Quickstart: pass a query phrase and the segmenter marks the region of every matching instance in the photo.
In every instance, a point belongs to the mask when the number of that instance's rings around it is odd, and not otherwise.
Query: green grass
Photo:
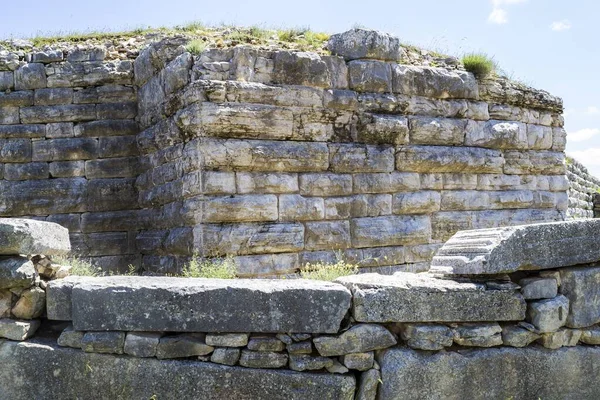
[[[95,267],[89,262],[73,256],[68,257],[66,256],[59,256],[57,257],[52,257],[53,262],[60,265],[71,266],[70,275],[75,276],[85,276],[94,277],[103,275],[101,268]]]
[[[332,281],[340,277],[351,275],[358,273],[358,269],[357,265],[349,263],[343,260],[339,260],[335,263],[327,263],[323,262],[311,263],[306,264],[300,271],[300,277],[304,279],[327,281]]]
[[[199,55],[207,48],[206,44],[203,40],[199,39],[193,39],[185,46],[187,51],[193,55]]]
[[[473,73],[478,79],[482,79],[490,76],[495,73],[496,68],[496,64],[492,58],[483,53],[468,53],[463,56],[462,61],[466,70]]]
[[[183,269],[181,276],[189,278],[202,278],[225,279],[233,279],[237,277],[237,269],[234,261],[232,257],[205,259],[203,259],[195,255]]]

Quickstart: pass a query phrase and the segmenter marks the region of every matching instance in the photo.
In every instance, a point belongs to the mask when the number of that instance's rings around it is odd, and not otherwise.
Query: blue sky
[[[289,2],[269,0],[229,0],[225,2],[189,0],[105,0],[98,2],[75,0],[31,0],[27,2],[6,1],[1,8],[0,38],[23,37],[60,32],[95,30],[118,30],[150,26],[169,26],[199,20],[209,24],[230,23],[247,26],[287,27],[308,26],[314,30],[332,33],[344,31],[357,24],[389,32],[409,43],[456,55],[469,51],[483,51],[494,57],[504,71],[523,82],[548,91],[564,99],[568,140],[567,151],[586,165],[595,175],[600,177],[600,79],[597,71],[600,64],[600,44],[598,40],[598,18],[600,3],[596,0],[575,0],[568,2],[561,0],[384,0],[377,1],[309,0]]]

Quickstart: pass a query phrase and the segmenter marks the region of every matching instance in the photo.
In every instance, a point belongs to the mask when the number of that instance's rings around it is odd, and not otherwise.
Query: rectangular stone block
[[[324,173],[310,173],[308,174],[301,174],[299,177],[299,187],[301,195],[314,196],[338,196],[352,194],[352,175]]]
[[[74,136],[74,124],[71,122],[64,123],[51,123],[46,125],[46,139],[61,138],[70,138]]]
[[[400,147],[396,154],[396,169],[400,171],[421,172],[427,173],[436,172],[489,173],[503,173],[504,159],[500,151],[480,148],[466,147],[422,146]]]
[[[242,278],[271,277],[279,276],[289,274],[294,274],[300,267],[298,253],[280,253],[278,254],[266,254],[239,256],[234,257],[234,261],[236,265],[238,276]]]
[[[310,86],[326,88],[330,86],[331,78],[327,63],[317,54],[305,52],[277,51],[273,57],[273,83],[289,85]]]
[[[305,225],[305,248],[308,250],[322,250],[343,249],[351,246],[350,229],[350,225],[348,221],[323,221],[321,222],[307,222]]]
[[[348,144],[329,144],[330,158],[330,169],[335,172],[343,172],[347,173],[358,172],[367,172],[371,173],[382,172],[392,172],[394,169],[394,148],[390,146],[379,146]]]
[[[35,125],[0,125],[0,138],[41,138],[45,136],[46,132],[46,125],[37,124]]]
[[[47,88],[43,89],[36,89],[34,92],[34,105],[38,106],[49,105],[53,105],[68,104],[72,103],[73,95],[73,89],[69,88]]]
[[[54,178],[63,178],[85,176],[85,161],[58,161],[49,163],[49,168],[50,176]]]
[[[120,103],[109,103],[97,104],[96,109],[97,119],[101,120],[124,119],[132,119],[136,117],[137,113],[137,103],[133,102],[124,102]]]
[[[68,122],[90,121],[96,119],[96,105],[56,105],[54,106],[42,106],[24,107],[20,109],[20,116],[21,122],[26,124],[37,123]]]
[[[33,162],[35,163],[17,164],[6,164],[4,168],[4,179],[16,181],[20,180],[43,179],[47,179],[49,176],[49,168],[48,163],[42,162],[44,163]]]
[[[137,192],[135,188],[135,179],[127,178],[113,178],[109,179],[98,179],[90,180],[88,184],[88,189],[86,194],[85,205],[86,211],[106,211],[129,210],[138,208],[138,199]]]
[[[339,278],[335,281],[343,284],[353,293],[353,307],[352,314],[356,321],[378,323],[403,322],[465,322],[488,321],[520,321],[525,318],[526,302],[517,289],[497,290],[488,290],[484,283],[469,282],[440,279],[428,274],[418,274],[398,272],[393,275],[383,277],[377,274],[363,274]]]
[[[357,141],[359,142],[378,145],[379,144],[402,145],[408,144],[409,140],[409,125],[408,120],[405,116],[382,115],[367,115],[361,117],[360,125],[357,136]]]
[[[428,216],[389,216],[387,217],[363,218],[358,218],[351,221],[351,227],[352,245],[357,248],[370,247],[376,247],[427,243],[431,236],[431,223]]]
[[[355,193],[392,193],[402,191],[413,191],[418,190],[421,186],[419,174],[406,172],[394,172],[390,173],[375,173],[353,174],[353,189]]]
[[[237,191],[242,194],[251,193],[273,193],[277,194],[284,193],[291,193],[298,192],[299,188],[297,174],[283,173],[251,173],[239,172],[235,174],[234,188],[237,186]]]
[[[19,108],[10,106],[2,106],[0,109],[0,125],[19,124]]]
[[[394,214],[426,214],[438,211],[440,210],[441,198],[440,193],[435,191],[418,191],[420,192],[397,193],[393,195],[392,210]]]
[[[119,136],[136,135],[139,130],[135,121],[129,120],[113,120],[109,119],[105,120],[95,121],[77,124],[75,127],[75,136],[80,137],[96,137]]]
[[[437,118],[416,116],[414,117],[409,117],[410,129],[410,144],[435,145],[463,145],[465,140],[465,130],[467,126],[467,120],[463,119],[457,119]]]
[[[359,92],[377,92],[392,93],[392,71],[391,64],[385,62],[373,60],[353,60],[348,63],[349,88]]]
[[[483,147],[495,149],[520,149],[525,150],[530,148],[529,144],[526,124],[519,122],[491,120],[483,122],[469,121],[466,128],[466,135],[465,144],[468,146]]]
[[[51,139],[40,141],[34,141],[32,150],[33,152],[33,161],[62,161],[85,160],[96,158],[98,149],[98,140],[89,138],[63,138],[61,139]]]
[[[9,181],[0,181],[0,191],[2,195],[0,202],[0,215],[5,216],[32,215],[46,215],[60,213],[82,212],[86,209],[85,198],[87,184],[87,180],[80,178],[60,178],[49,180]],[[56,199],[61,199],[61,201],[56,201]]]
[[[0,91],[2,92],[15,89],[14,88],[14,75],[12,71],[0,71]]]
[[[0,92],[0,107],[10,106],[15,107],[33,106],[33,93],[32,89],[27,91],[5,92]]]
[[[325,143],[313,143],[255,140],[225,140],[205,139],[200,146],[200,151],[205,161],[205,166],[209,168],[226,168],[236,170],[243,169],[247,171],[288,172],[323,171],[329,167],[329,151]]]
[[[136,177],[140,168],[138,157],[125,157],[123,158],[114,158],[95,160],[89,160],[85,162],[85,174],[88,179],[103,178],[123,178]]]
[[[514,151],[507,151],[503,154],[506,161],[504,168],[504,173],[507,174],[556,175],[561,175],[565,174],[565,166],[564,162],[565,156],[563,152],[537,151],[526,151],[522,152]]]
[[[304,197],[300,195],[292,194],[290,195],[283,195],[279,196],[279,219],[283,221],[296,221],[319,220],[324,218],[324,202],[322,198],[308,197]]]
[[[76,284],[72,290],[73,325],[76,330],[95,331],[118,330],[122,331],[221,332],[253,332],[260,333],[279,332],[336,333],[350,305],[350,292],[340,284],[300,280],[215,280],[187,278],[138,277],[107,277],[86,280]],[[155,305],[151,309],[147,308],[148,301]]]
[[[103,158],[121,157],[138,156],[138,150],[136,141],[136,137],[132,135],[133,136],[124,136],[102,137],[99,138],[98,151],[98,157]]]
[[[386,194],[377,194],[371,195],[368,194],[364,195],[360,195],[325,198],[325,219],[347,219],[359,217],[376,217],[391,214],[392,199],[392,195]]]
[[[230,194],[236,193],[236,174],[233,172],[207,171],[202,174],[202,192],[207,195]],[[240,193],[250,193],[248,192],[244,192],[240,190]]]
[[[32,159],[32,143],[30,139],[0,139],[0,162],[9,163],[17,163],[30,162]]]
[[[393,64],[392,70],[393,80],[393,92],[413,96],[420,96],[441,99],[457,98],[460,99],[470,99],[479,100],[479,95],[478,83],[473,74],[462,71],[449,70],[444,68],[425,67],[405,65]]]
[[[236,196],[218,197],[208,198],[201,203],[202,209],[202,221],[210,223],[219,222],[252,222],[275,221],[278,219],[278,200],[276,195],[238,195]]]
[[[560,275],[560,293],[569,299],[569,312],[566,318],[566,326],[573,328],[582,328],[591,326],[600,322],[600,308],[598,304],[600,301],[600,267],[589,266],[587,267],[576,267],[559,269]]]
[[[46,72],[43,64],[39,63],[30,63],[28,64],[24,64],[14,71],[15,87],[16,90],[21,90],[45,88],[47,84]]]

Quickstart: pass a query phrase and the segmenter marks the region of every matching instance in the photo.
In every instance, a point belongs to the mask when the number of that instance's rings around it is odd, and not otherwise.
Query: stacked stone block
[[[593,218],[597,216],[594,214],[595,205],[594,199],[600,189],[600,180],[590,174],[587,169],[583,165],[573,158],[569,157],[566,162],[567,168],[567,177],[569,181],[569,187],[568,191],[569,199],[569,206],[567,212],[568,218]]]
[[[117,270],[132,264],[139,266],[140,262],[135,245],[135,233],[140,227],[137,213],[138,205],[134,182],[140,168],[135,137],[138,132],[136,91],[133,86],[133,60],[109,60],[106,46],[77,48],[13,53],[4,52],[0,58],[0,190],[3,194],[0,209],[0,216],[15,216],[57,222],[70,230],[74,254],[87,257],[102,268]]]

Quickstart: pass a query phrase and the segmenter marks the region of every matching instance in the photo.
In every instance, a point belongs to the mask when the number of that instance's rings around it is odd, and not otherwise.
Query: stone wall
[[[567,177],[569,181],[569,188],[568,192],[569,198],[569,206],[567,210],[567,218],[594,218],[594,197],[600,188],[600,180],[589,173],[586,167],[574,159],[569,157],[566,162],[567,173]]]
[[[106,269],[126,268],[129,263],[139,266],[140,260],[135,245],[135,233],[139,226],[131,223],[130,212],[139,208],[134,182],[139,170],[138,152],[135,137],[138,132],[136,91],[133,86],[133,61],[129,59],[114,59],[105,46],[62,49],[21,50],[16,52],[0,51],[0,194],[0,216],[24,217],[56,222],[69,229],[74,253],[83,256],[88,256],[98,265]]]

